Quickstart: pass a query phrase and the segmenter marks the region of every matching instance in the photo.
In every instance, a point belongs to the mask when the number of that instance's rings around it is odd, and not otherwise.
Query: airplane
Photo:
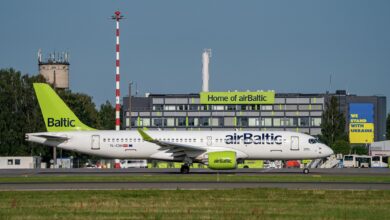
[[[25,137],[27,141],[53,146],[67,150],[108,158],[125,159],[150,159],[179,162],[183,162],[180,172],[184,174],[189,173],[191,164],[195,162],[207,165],[209,169],[220,170],[236,169],[238,162],[248,159],[271,160],[291,160],[324,158],[333,154],[332,149],[320,142],[316,138],[306,134],[287,131],[237,131],[233,130],[217,131],[170,131],[158,130],[154,131],[145,129],[116,131],[112,130],[96,130],[84,124],[78,118],[49,85],[44,83],[34,83],[34,88],[45,123],[48,132],[27,133]],[[304,168],[303,173],[308,174],[310,169]]]

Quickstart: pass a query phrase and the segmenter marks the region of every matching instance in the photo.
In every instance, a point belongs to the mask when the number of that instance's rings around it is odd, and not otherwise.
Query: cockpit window
[[[312,138],[308,140],[310,144],[314,144],[318,143],[318,140],[313,138]]]

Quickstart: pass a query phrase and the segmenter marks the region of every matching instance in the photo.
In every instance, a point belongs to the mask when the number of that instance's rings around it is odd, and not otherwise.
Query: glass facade
[[[199,95],[195,94],[190,94],[186,95],[149,95],[149,97],[137,97],[137,100],[132,100],[132,108],[131,115],[128,108],[124,113],[126,129],[141,127],[147,127],[151,129],[200,130],[236,129],[243,130],[247,129],[254,130],[290,130],[299,131],[316,135],[320,131],[321,119],[325,101],[325,97],[318,95],[311,97],[300,98],[285,96],[287,97],[276,96],[274,104],[261,105],[255,104],[227,105],[206,105],[199,103]],[[140,99],[144,105],[141,105]]]

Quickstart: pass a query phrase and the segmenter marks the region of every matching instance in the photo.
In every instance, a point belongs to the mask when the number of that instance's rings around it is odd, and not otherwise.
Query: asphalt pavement
[[[106,169],[84,168],[75,168],[73,169],[0,169],[0,177],[15,176],[22,176],[27,175],[31,176],[52,175],[114,175],[167,175],[180,174],[180,170],[173,168],[166,169],[152,168],[139,168],[117,169]],[[273,175],[278,174],[302,174],[302,169],[294,168],[286,168],[282,169],[246,169],[224,170],[219,171],[207,169],[191,169],[189,174],[185,175],[200,174],[207,175],[219,173],[224,174],[249,175],[265,175],[269,174]],[[390,175],[390,169],[386,168],[338,168],[326,169],[314,168],[309,170],[311,175],[341,175],[345,176],[352,175],[376,176],[381,175]]]
[[[225,189],[248,188],[274,188],[297,189],[350,190],[390,190],[390,183],[372,183],[350,182],[253,182],[221,182],[217,181],[201,182],[190,181],[170,182],[109,182],[40,182],[36,183],[32,182],[0,182],[0,190],[4,191],[11,190],[103,190],[128,190],[151,189],[175,190],[179,189],[194,190],[199,189],[203,190],[208,189]],[[125,176],[140,175],[214,175],[218,173],[224,174],[245,175],[304,175],[301,169],[241,169],[226,171],[215,171],[207,169],[191,169],[191,174],[180,174],[178,169],[25,169],[15,170],[0,170],[0,177],[37,176],[64,176],[68,175],[75,176],[75,175],[102,176],[112,175],[116,176],[125,175]],[[390,175],[390,169],[381,168],[353,169],[345,169],[311,169],[310,175],[341,175],[346,176],[350,175],[357,176],[386,176]]]

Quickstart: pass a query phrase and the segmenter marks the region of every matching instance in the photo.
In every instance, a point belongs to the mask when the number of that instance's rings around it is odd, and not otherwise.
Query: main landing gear
[[[181,167],[180,172],[183,174],[188,174],[190,170],[190,168],[188,164],[183,164]]]
[[[303,174],[309,174],[309,172],[310,172],[308,168],[304,168],[303,170]]]
[[[191,158],[186,157],[184,160],[184,164],[181,167],[180,172],[183,174],[188,174],[190,170],[190,166],[192,163],[193,162]]]

